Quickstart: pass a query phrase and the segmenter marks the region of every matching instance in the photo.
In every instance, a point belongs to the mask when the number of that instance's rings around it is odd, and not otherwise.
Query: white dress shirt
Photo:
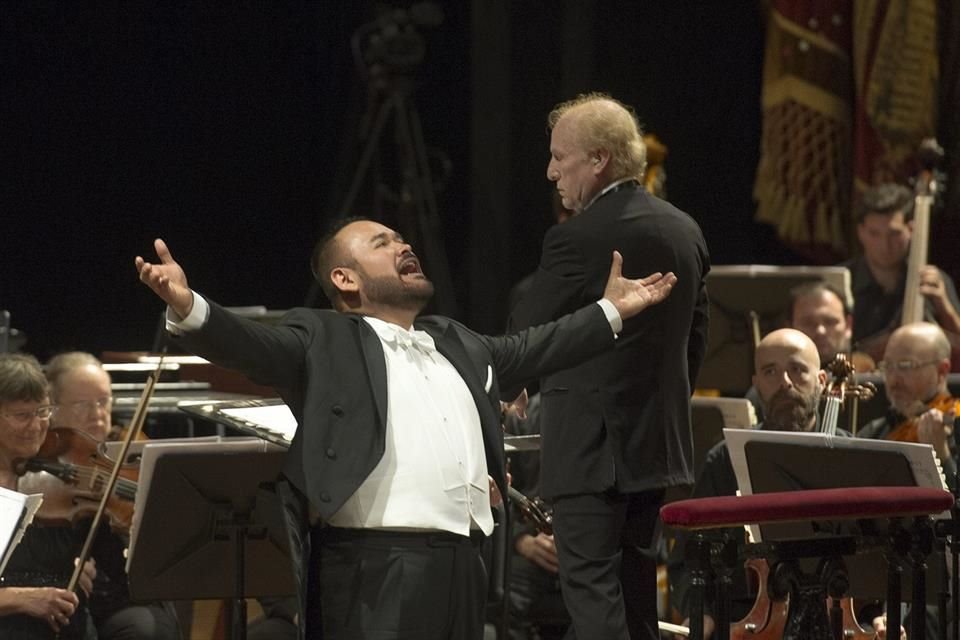
[[[331,526],[370,528],[406,528],[448,531],[467,536],[473,527],[489,535],[494,530],[489,495],[489,483],[479,413],[472,395],[457,370],[436,349],[432,338],[424,332],[408,330],[372,317],[363,317],[380,338],[384,350],[387,378],[386,446],[383,457],[359,488],[329,520]]]

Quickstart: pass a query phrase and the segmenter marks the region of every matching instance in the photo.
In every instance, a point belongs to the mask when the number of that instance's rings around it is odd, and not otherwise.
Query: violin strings
[[[73,477],[77,480],[78,484],[82,484],[94,488],[98,488],[103,485],[108,475],[105,471],[91,469],[91,468],[84,467],[74,472]],[[117,485],[115,489],[115,495],[124,499],[133,500],[135,497],[137,489],[137,483],[131,480],[123,478],[118,478]]]
[[[838,398],[829,395],[826,399],[823,421],[823,432],[829,435],[836,435],[836,427],[839,415],[839,409],[842,401]]]

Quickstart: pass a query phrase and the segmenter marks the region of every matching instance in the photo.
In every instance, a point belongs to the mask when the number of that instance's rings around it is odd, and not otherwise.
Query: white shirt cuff
[[[601,298],[597,303],[603,311],[616,339],[623,328],[623,321],[618,311],[613,303],[605,298]]]
[[[193,303],[191,311],[186,318],[181,318],[168,306],[166,312],[165,326],[167,331],[174,335],[179,335],[191,331],[197,330],[203,327],[206,322],[209,315],[209,305],[203,297],[192,291],[193,297]]]

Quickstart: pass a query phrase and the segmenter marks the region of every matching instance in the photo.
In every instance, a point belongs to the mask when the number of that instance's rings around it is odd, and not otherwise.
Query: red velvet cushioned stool
[[[708,572],[712,571],[712,559],[721,554],[729,555],[729,540],[727,552],[705,540],[703,532],[712,529],[740,526],[802,521],[889,518],[895,523],[905,516],[928,516],[949,510],[954,504],[953,496],[943,489],[918,487],[861,487],[780,492],[742,496],[727,496],[681,500],[661,507],[661,520],[668,526],[697,532],[687,550],[687,560],[691,574],[691,639],[703,640],[703,592]],[[717,638],[729,638],[726,596],[721,582],[718,604]],[[891,539],[903,541],[895,553],[919,558],[921,554],[914,547],[918,537],[916,533],[907,533]],[[918,589],[916,581],[922,579],[922,557],[918,571],[914,571],[914,607],[918,597],[923,599],[923,588]],[[889,628],[899,628],[899,606],[890,607]],[[899,581],[897,577],[895,598],[893,588],[888,584],[889,599],[899,603]],[[917,518],[917,523],[929,530],[929,518]],[[922,622],[919,630],[911,633],[911,639],[923,638]],[[833,631],[843,633],[836,626]],[[896,577],[892,569],[889,576]]]

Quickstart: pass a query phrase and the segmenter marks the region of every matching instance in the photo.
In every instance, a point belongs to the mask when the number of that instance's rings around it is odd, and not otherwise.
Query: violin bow
[[[82,573],[84,565],[90,554],[93,542],[96,536],[108,502],[116,487],[122,465],[126,459],[132,441],[136,439],[146,418],[148,405],[161,374],[166,351],[164,350],[159,357],[156,369],[149,376],[137,405],[131,425],[123,442],[120,452],[115,461],[109,479],[104,487],[99,506],[93,518],[89,531],[70,580],[66,588],[70,591],[75,591]]]

